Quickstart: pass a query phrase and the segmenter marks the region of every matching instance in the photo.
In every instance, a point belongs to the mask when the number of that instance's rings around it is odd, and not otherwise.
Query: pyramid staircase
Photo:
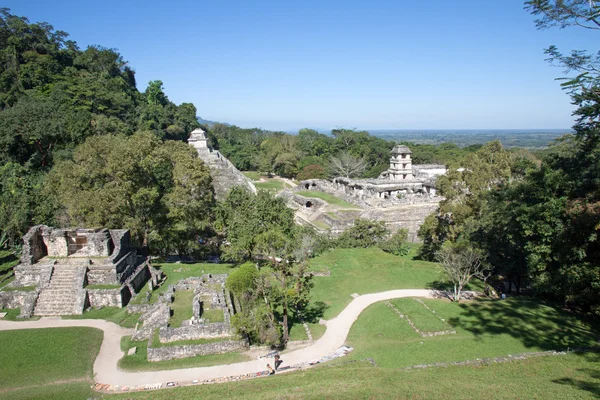
[[[73,265],[68,263],[54,265],[53,272],[48,287],[41,290],[34,311],[34,315],[39,316],[56,316],[63,315],[82,314],[83,310],[83,305],[80,300],[85,276],[86,265]]]

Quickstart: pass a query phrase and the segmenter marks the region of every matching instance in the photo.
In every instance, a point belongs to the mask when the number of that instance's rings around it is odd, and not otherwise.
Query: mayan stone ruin
[[[23,250],[20,264],[14,268],[15,278],[7,287],[9,291],[0,292],[0,306],[8,308],[21,308],[20,317],[82,314],[88,307],[123,307],[144,285],[149,279],[154,279],[152,269],[146,257],[140,256],[132,246],[129,230],[107,229],[60,229],[42,225],[38,225],[31,228],[23,238]]]
[[[228,274],[205,274],[199,277],[191,277],[180,280],[176,285],[169,285],[166,291],[160,295],[157,301],[151,304],[129,304],[128,313],[142,313],[138,326],[132,336],[132,340],[148,340],[147,355],[148,361],[154,362],[212,354],[224,353],[242,349],[248,347],[248,340],[237,338],[231,326],[230,319],[238,307],[234,298],[224,285]],[[171,306],[177,293],[184,291],[193,291],[193,299],[189,306],[192,310],[192,318],[183,321],[181,326],[170,326]],[[177,344],[183,341],[188,341],[209,339],[209,343],[193,344]]]
[[[408,229],[408,241],[418,241],[417,232],[426,217],[436,210],[442,198],[438,196],[435,183],[437,177],[446,173],[446,168],[442,165],[413,165],[411,158],[412,153],[408,147],[397,144],[391,152],[390,167],[376,179],[356,179],[337,177],[330,180],[316,179],[301,181],[297,187],[283,191],[280,196],[286,198],[289,206],[296,210],[295,218],[297,223],[310,226],[323,233],[338,235],[353,224],[357,218],[385,221],[387,228],[394,232],[402,228]],[[318,191],[338,197],[356,207],[352,209],[341,209],[322,200],[304,195],[305,191]]]
[[[240,185],[252,192],[256,193],[257,189],[250,179],[245,176],[226,158],[217,150],[213,150],[208,146],[208,142],[205,133],[202,129],[198,128],[191,132],[188,143],[196,149],[200,158],[209,166],[211,175],[213,179],[213,183],[216,197],[220,199],[225,197],[227,193],[232,187]]]

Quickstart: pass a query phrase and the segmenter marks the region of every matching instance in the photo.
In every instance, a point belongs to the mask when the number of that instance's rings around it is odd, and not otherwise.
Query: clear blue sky
[[[172,1],[5,0],[2,5],[33,22],[45,21],[66,32],[83,48],[95,44],[117,49],[135,70],[138,87],[143,92],[149,80],[162,79],[167,96],[176,103],[193,102],[202,118],[227,122],[246,127],[256,126],[271,129],[354,127],[361,129],[454,129],[567,128],[573,124],[571,100],[555,80],[563,71],[544,62],[543,49],[554,43],[564,52],[575,48],[596,51],[597,33],[574,29],[536,31],[533,16],[523,11],[523,0],[318,0]]]

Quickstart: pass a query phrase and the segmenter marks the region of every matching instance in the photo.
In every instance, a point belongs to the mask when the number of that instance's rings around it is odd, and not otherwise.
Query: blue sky
[[[544,62],[543,49],[554,43],[562,50],[585,49],[596,51],[597,33],[576,29],[536,30],[533,17],[523,10],[523,0],[381,0],[359,1],[346,0],[212,1],[166,1],[106,0],[100,1],[4,0],[3,6],[33,22],[45,21],[68,33],[82,48],[94,44],[117,49],[135,70],[138,88],[144,91],[149,80],[162,79],[168,97],[176,103],[193,102],[202,118],[233,123],[240,126],[276,129],[355,127],[361,129],[498,129],[568,128],[573,124],[571,100],[555,80],[563,71]]]

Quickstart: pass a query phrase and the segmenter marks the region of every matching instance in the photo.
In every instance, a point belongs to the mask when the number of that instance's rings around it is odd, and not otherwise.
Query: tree
[[[600,5],[596,4],[596,0],[527,0],[525,3],[525,9],[534,15],[541,17],[536,20],[536,26],[541,29],[553,27],[564,28],[574,26],[595,30],[600,30]]]
[[[465,231],[471,230],[481,216],[481,211],[485,202],[485,194],[511,180],[513,175],[511,167],[514,161],[513,156],[505,150],[499,141],[494,141],[486,144],[476,152],[467,155],[461,164],[451,164],[446,175],[439,177],[436,182],[440,195],[445,197],[435,212],[426,218],[425,222],[420,228],[418,233],[424,244],[420,251],[421,257],[432,260],[445,241],[458,241]]]
[[[318,179],[327,179],[327,173],[324,168],[318,165],[311,164],[303,168],[301,172],[297,176],[297,180]]]
[[[164,93],[163,88],[163,82],[159,80],[149,81],[147,88],[145,92],[147,101],[149,105],[156,105],[154,106],[160,105],[165,106],[168,101]]]
[[[389,234],[384,221],[376,221],[358,218],[354,221],[354,225],[343,232],[335,242],[335,246],[342,248],[366,248],[376,246],[384,240]]]
[[[366,170],[367,166],[365,159],[363,158],[356,157],[345,151],[336,156],[331,156],[329,160],[329,170],[331,175],[336,176],[341,176],[349,178],[358,176]]]
[[[464,288],[474,277],[481,279],[485,282],[489,276],[490,272],[489,266],[485,264],[481,252],[467,245],[459,244],[448,244],[436,253],[436,259],[442,266],[445,275],[448,280],[453,286],[453,300],[459,302]]]
[[[277,198],[266,191],[260,191],[256,196],[241,187],[233,187],[225,199],[218,205],[216,225],[226,240],[221,247],[223,259],[237,261],[255,260],[261,255],[256,249],[262,234],[277,229],[282,235],[289,236],[294,228],[294,214],[282,198]]]
[[[130,137],[112,136],[91,137],[75,149],[73,160],[67,160],[57,163],[49,175],[47,189],[50,195],[56,198],[70,224],[130,229],[140,245],[148,248],[151,240],[164,241],[176,231],[185,232],[184,236],[191,240],[201,234],[212,221],[214,196],[208,167],[197,157],[197,153],[185,143],[164,143],[150,133],[139,132]]]
[[[383,251],[399,256],[408,254],[410,247],[406,246],[406,242],[408,237],[408,229],[400,229],[389,238],[389,239],[384,241],[379,244],[379,246]]]

